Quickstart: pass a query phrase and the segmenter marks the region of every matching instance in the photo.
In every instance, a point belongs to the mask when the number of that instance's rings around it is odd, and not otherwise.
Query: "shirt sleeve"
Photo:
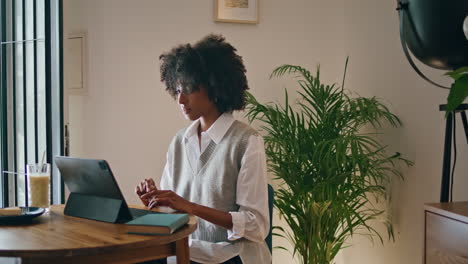
[[[166,155],[166,163],[161,177],[160,186],[159,190],[170,190],[174,189],[171,187],[173,186],[172,181],[172,176],[171,178],[172,172],[171,174],[172,163],[171,165],[172,158],[171,158],[173,154],[169,151],[168,151]]]
[[[252,135],[249,139],[246,151],[241,162],[241,168],[239,172],[237,183],[236,203],[240,206],[239,210],[235,212],[230,212],[233,223],[233,228],[228,231],[228,240],[235,240],[243,238],[256,242],[260,242],[264,240],[268,234],[270,225],[268,203],[267,176],[265,152],[263,138],[258,135]]]

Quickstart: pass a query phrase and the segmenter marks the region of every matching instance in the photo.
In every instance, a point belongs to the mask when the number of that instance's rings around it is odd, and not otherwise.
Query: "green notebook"
[[[167,234],[172,234],[176,230],[187,223],[188,223],[189,219],[188,214],[173,214],[161,213],[159,214],[149,214],[136,218],[133,220],[126,223],[127,229],[127,233],[134,234],[152,235]]]

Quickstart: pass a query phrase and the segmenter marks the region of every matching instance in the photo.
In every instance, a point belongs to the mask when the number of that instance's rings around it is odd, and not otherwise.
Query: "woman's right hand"
[[[147,206],[152,198],[152,196],[147,196],[143,198],[142,196],[150,192],[157,190],[154,180],[150,178],[151,179],[146,179],[138,184],[135,190],[136,194],[137,194],[144,205]]]

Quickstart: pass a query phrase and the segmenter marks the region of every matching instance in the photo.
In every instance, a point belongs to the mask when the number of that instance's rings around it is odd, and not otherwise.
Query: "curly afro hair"
[[[174,99],[177,97],[177,90],[181,88],[183,93],[191,93],[197,91],[203,86],[206,90],[209,98],[216,106],[221,113],[244,109],[246,102],[246,96],[245,91],[249,89],[246,76],[246,70],[242,60],[242,57],[236,54],[237,49],[227,42],[223,36],[210,34],[202,39],[194,45],[185,44],[174,47],[171,51],[162,54],[159,58],[161,62],[160,70],[161,76],[161,81],[165,83],[166,89]]]

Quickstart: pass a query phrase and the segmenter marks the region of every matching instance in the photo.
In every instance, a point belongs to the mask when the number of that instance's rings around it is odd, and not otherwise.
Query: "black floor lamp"
[[[463,125],[466,138],[468,145],[468,124],[467,119],[466,110],[468,110],[468,104],[462,104],[453,112],[447,113],[446,120],[443,161],[441,185],[440,202],[445,202],[452,201],[453,188],[453,184],[454,180],[453,178],[454,168],[451,169],[451,165],[452,143],[453,141],[453,146],[456,152],[456,136],[455,132],[456,126],[456,115],[459,114]],[[439,106],[440,111],[446,112],[446,104]]]
[[[444,70],[452,70],[464,66],[468,66],[468,29],[465,27],[468,23],[468,1],[464,0],[457,1],[453,0],[397,0],[400,20],[400,37],[403,50],[409,62],[415,71],[424,79],[437,87],[445,89],[451,89],[436,83],[424,75],[417,67],[409,53],[409,49],[417,59],[427,65],[434,68]],[[446,113],[446,120],[444,152],[441,187],[440,202],[447,202],[452,200],[453,178],[454,167],[456,163],[456,139],[455,135],[456,121],[456,116],[460,115],[464,129],[467,142],[468,144],[468,125],[466,113],[468,109],[468,104],[461,104],[455,111]],[[453,142],[455,157],[452,170],[452,143]],[[439,105],[440,111],[446,112],[446,105]]]

